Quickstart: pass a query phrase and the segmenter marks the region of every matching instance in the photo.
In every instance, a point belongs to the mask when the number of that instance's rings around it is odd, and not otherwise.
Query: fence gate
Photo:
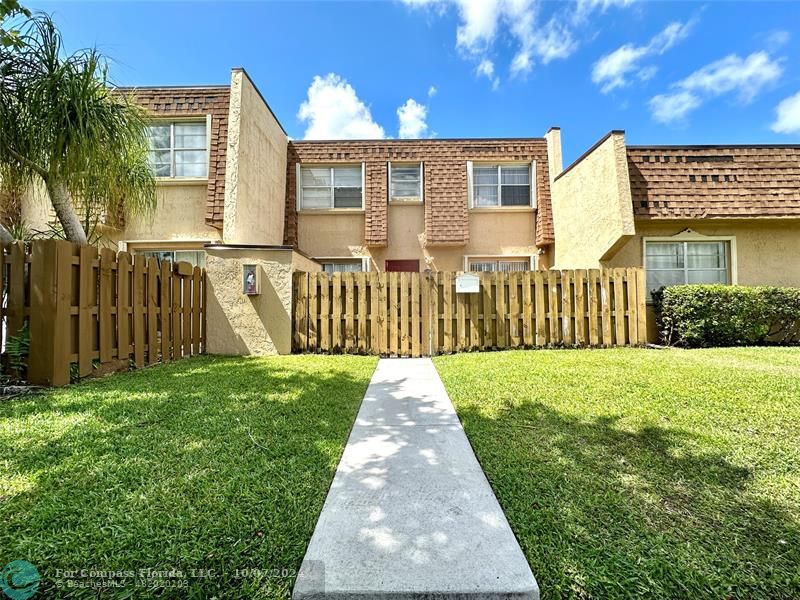
[[[456,293],[455,283],[458,272],[440,272],[427,275],[416,273],[293,273],[293,349],[298,352],[339,353],[363,353],[393,356],[421,356],[460,351],[525,347],[640,345],[646,342],[645,276],[642,268],[479,273],[480,287],[478,293]]]

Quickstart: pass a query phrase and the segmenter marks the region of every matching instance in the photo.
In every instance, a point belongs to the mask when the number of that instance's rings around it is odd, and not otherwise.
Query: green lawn
[[[94,597],[92,589],[56,588],[56,569],[137,570],[181,569],[184,576],[161,578],[169,583],[151,593],[160,597],[281,598],[288,596],[364,392],[376,363],[374,358],[346,356],[298,356],[263,359],[202,357],[85,383],[28,398],[0,402],[0,569],[9,560],[27,559],[44,574],[40,597],[63,596]],[[125,589],[106,589],[103,596],[138,597],[152,595],[124,575]],[[159,577],[145,575],[138,584],[157,584]]]
[[[612,598],[641,596],[663,598],[800,598],[800,349],[746,348],[685,351],[636,349],[525,351],[444,356],[434,359],[474,448],[542,588],[542,597]]]

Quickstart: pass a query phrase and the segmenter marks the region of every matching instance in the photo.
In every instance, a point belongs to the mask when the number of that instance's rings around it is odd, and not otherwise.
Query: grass
[[[366,357],[297,356],[264,359],[201,357],[90,382],[0,404],[0,564],[23,558],[36,565],[44,578],[39,596],[96,597],[93,589],[57,587],[58,570],[137,571],[112,578],[125,583],[122,589],[105,589],[102,597],[284,598],[288,597],[356,413],[377,360]],[[180,570],[176,577],[163,577],[137,573],[139,569]],[[105,579],[101,575],[76,582]]]
[[[477,455],[542,588],[542,598],[800,598],[800,349],[747,348],[686,351],[642,349],[526,351],[444,356],[434,359]]]

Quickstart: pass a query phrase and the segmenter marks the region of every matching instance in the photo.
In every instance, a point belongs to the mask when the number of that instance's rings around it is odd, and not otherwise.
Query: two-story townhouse
[[[450,270],[526,270],[548,266],[548,249],[553,241],[550,214],[550,164],[560,165],[560,130],[552,129],[545,138],[327,141],[290,141],[287,170],[285,241],[319,261],[325,270],[433,271]]]

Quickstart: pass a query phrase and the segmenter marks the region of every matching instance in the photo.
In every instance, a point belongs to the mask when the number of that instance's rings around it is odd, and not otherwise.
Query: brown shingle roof
[[[285,236],[285,243],[297,245],[297,227],[295,169],[297,162],[315,163],[356,161],[366,163],[365,199],[366,207],[364,240],[367,245],[379,246],[388,244],[387,161],[422,161],[424,165],[425,230],[427,243],[431,245],[464,245],[469,239],[466,160],[537,160],[537,182],[536,245],[541,246],[553,243],[553,232],[546,141],[541,138],[520,139],[439,139],[417,140],[302,141],[290,142],[288,155]]]
[[[627,151],[634,214],[636,218],[651,219],[699,218],[765,218],[800,217],[800,146],[763,146],[628,146]]]

